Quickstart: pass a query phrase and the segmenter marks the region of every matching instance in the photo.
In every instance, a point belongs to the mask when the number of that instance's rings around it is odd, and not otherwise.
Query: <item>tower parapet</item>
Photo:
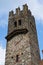
[[[20,7],[16,8],[16,14],[19,15],[20,13]]]
[[[23,4],[23,12],[24,16],[26,14],[28,14],[28,7],[26,3],[24,6]]]
[[[14,14],[13,10],[9,12],[9,17],[14,15]]]

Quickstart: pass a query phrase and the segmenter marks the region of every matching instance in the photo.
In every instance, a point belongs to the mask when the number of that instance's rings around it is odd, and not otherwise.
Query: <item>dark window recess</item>
[[[20,55],[16,55],[16,62],[18,62],[19,56]]]
[[[23,53],[20,54],[23,55]]]
[[[11,57],[12,59],[14,58],[12,57]]]
[[[18,24],[21,25],[21,20],[18,20]]]
[[[15,20],[14,25],[16,28],[17,26],[17,22]]]

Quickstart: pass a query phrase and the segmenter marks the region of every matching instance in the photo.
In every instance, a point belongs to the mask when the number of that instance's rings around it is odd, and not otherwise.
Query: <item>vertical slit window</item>
[[[17,27],[17,22],[15,21],[14,23],[14,27]]]
[[[21,20],[18,20],[18,24],[21,25]]]
[[[19,59],[19,55],[16,55],[16,61],[17,63]]]

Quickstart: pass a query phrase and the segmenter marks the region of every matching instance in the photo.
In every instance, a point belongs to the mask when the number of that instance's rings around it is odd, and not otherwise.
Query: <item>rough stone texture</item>
[[[31,14],[30,10],[28,10],[28,6],[26,5],[27,4],[23,5],[23,9],[21,12],[20,8],[17,8],[16,11],[15,15],[13,11],[9,12],[9,16],[8,29],[8,34],[10,34],[13,30],[18,29],[23,29],[25,28],[29,31],[25,34],[21,34],[14,36],[11,40],[7,41],[6,52],[6,54],[5,65],[39,65],[40,58],[40,54],[39,51],[40,53],[39,48],[37,37],[37,34],[35,22],[34,16]],[[19,55],[18,62],[16,62],[16,55]],[[18,20],[21,20],[21,25],[18,25]],[[16,21],[17,23],[17,27],[14,26],[14,22]],[[15,31],[15,33],[16,33],[16,32]]]

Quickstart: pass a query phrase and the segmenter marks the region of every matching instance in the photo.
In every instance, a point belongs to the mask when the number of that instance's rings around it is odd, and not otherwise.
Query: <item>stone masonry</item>
[[[23,5],[23,10],[20,10],[19,6],[17,9],[16,7],[16,11],[15,15],[13,11],[10,11],[9,13],[8,26],[8,33],[6,37],[7,41],[6,50],[6,52],[5,65],[39,65],[40,57],[39,45],[38,44],[37,33],[36,29],[35,20],[34,16],[32,15],[30,9],[29,11],[28,7],[27,4]]]

